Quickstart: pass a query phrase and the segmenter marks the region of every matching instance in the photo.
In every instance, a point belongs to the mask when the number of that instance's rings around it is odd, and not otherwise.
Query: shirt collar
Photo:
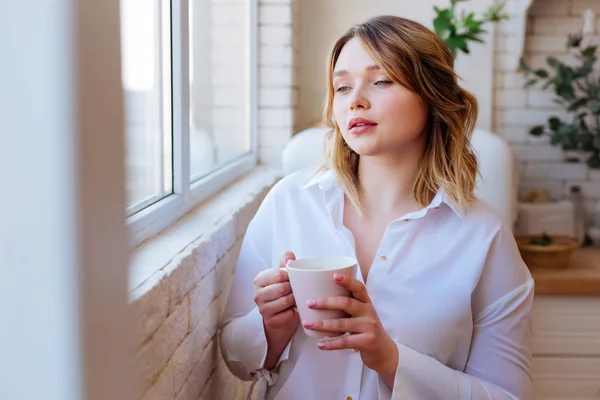
[[[444,188],[440,188],[429,205],[423,209],[415,212],[426,214],[431,209],[438,209],[442,204],[446,204],[454,213],[462,219],[464,216],[465,211],[463,207],[452,200]],[[302,188],[303,190],[316,185],[322,190],[324,190],[339,186],[339,183],[332,168],[323,170],[316,171],[309,180]]]

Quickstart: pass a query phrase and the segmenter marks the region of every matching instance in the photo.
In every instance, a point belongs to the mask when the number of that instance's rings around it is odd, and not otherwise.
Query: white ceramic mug
[[[347,316],[343,311],[325,310],[316,310],[308,308],[307,301],[339,296],[351,296],[350,292],[336,283],[333,278],[334,274],[341,274],[356,277],[358,264],[354,258],[338,256],[331,257],[307,258],[290,261],[286,267],[301,321],[307,320],[311,321],[342,318]],[[315,331],[304,328],[305,333],[310,337],[319,338],[340,336],[345,333]]]

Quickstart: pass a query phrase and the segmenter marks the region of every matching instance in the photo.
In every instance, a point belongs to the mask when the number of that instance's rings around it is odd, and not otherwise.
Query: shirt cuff
[[[382,378],[378,376],[378,390],[379,398],[386,398],[391,391],[391,400],[420,400],[444,398],[461,399],[466,397],[469,391],[468,382],[463,376],[457,381],[456,372],[436,360],[409,347],[396,342],[398,349],[398,366],[396,372],[393,389],[390,389]]]
[[[231,336],[239,339],[230,341],[236,344],[232,352],[230,359],[241,364],[246,366],[251,371],[263,369],[267,356],[268,346],[262,316],[259,311],[258,307],[254,307],[248,314],[237,319],[232,327]],[[279,359],[274,370],[284,361],[288,359],[293,338],[287,345]]]

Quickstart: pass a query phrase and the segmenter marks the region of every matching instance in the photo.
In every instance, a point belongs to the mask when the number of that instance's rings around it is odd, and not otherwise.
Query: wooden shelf
[[[569,267],[563,270],[548,270],[536,267],[530,269],[535,283],[535,293],[543,295],[585,295],[600,296],[600,249],[591,247],[585,247],[575,251],[572,255]]]

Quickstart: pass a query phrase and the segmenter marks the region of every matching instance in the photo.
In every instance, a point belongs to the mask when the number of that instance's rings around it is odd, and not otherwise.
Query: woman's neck
[[[370,157],[361,157],[359,161],[358,170],[359,183],[361,188],[361,202],[366,216],[403,214],[420,209],[414,197],[412,189],[418,171],[422,153],[415,151],[407,154],[390,157],[382,157],[378,156]]]

